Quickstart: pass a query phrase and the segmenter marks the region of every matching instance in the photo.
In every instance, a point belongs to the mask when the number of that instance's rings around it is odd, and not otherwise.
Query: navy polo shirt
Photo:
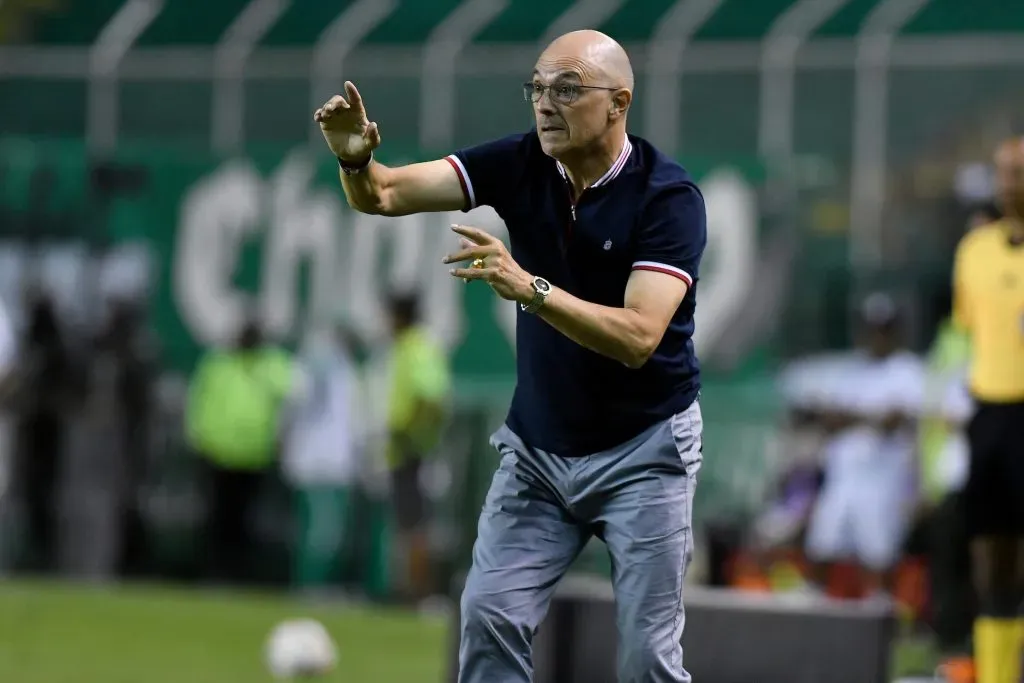
[[[621,309],[628,278],[634,269],[662,272],[687,282],[689,289],[655,352],[644,366],[635,370],[578,345],[537,316],[519,311],[517,323],[517,385],[506,423],[527,445],[566,457],[585,456],[620,445],[692,404],[700,391],[699,367],[691,339],[698,269],[706,241],[705,201],[686,170],[640,138],[629,136],[621,155],[604,176],[581,194],[574,206],[570,184],[560,164],[543,152],[535,130],[458,151],[446,158],[457,172],[467,200],[466,211],[480,205],[492,206],[509,228],[511,255],[522,268],[585,301]]]

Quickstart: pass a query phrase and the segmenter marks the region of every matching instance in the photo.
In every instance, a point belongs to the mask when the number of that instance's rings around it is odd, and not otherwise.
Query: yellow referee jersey
[[[954,271],[954,322],[971,337],[970,383],[971,391],[977,399],[988,402],[1003,403],[1024,401],[1024,245],[1010,245],[1008,226],[1001,221],[972,230],[961,241],[956,252]]]

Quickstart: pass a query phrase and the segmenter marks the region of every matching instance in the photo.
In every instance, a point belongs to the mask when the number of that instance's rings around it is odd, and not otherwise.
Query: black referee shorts
[[[975,414],[967,428],[970,448],[970,474],[964,490],[964,502],[968,534],[972,537],[999,536],[1024,537],[1024,402],[1002,404],[979,402]]]

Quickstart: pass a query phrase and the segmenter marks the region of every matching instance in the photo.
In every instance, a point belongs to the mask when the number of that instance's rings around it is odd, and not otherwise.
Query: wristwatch
[[[370,165],[373,160],[373,154],[371,150],[370,156],[365,161],[354,164],[351,164],[338,157],[338,161],[342,172],[346,175],[354,175],[364,172]]]
[[[535,276],[531,284],[534,291],[533,297],[529,303],[520,305],[522,311],[528,313],[534,313],[543,306],[551,292],[552,288],[551,284],[543,278]]]

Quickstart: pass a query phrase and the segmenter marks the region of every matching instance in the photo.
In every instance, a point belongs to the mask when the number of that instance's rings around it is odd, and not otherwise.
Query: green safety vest
[[[290,391],[293,378],[292,363],[287,354],[273,347],[249,351],[219,350],[210,351],[201,360],[190,383],[186,416],[186,432],[190,445],[214,464],[228,469],[249,470],[264,469],[273,462],[276,451],[279,419],[283,402]]]
[[[388,465],[395,466],[400,464],[404,456],[415,455],[422,456],[434,448],[440,435],[441,424],[414,425],[415,409],[420,402],[443,406],[451,391],[451,379],[448,359],[442,347],[434,341],[423,328],[413,327],[404,331],[397,337],[391,350],[389,368],[390,379],[388,401],[388,427],[392,434],[402,434],[416,450],[415,454],[401,452],[394,443],[389,445],[387,455]]]

